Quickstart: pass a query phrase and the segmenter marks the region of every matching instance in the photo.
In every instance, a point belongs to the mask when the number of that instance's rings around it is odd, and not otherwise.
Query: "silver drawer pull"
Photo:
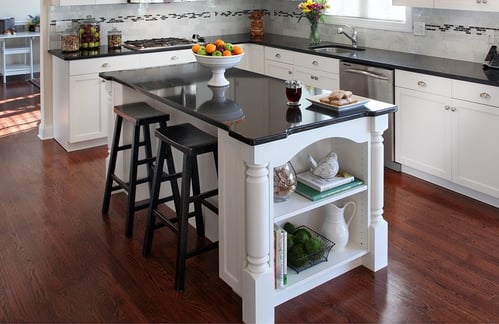
[[[288,73],[290,76],[293,72],[292,71],[288,71]]]
[[[456,111],[456,107],[451,107],[451,111],[454,112]]]
[[[312,63],[312,65],[317,66],[320,64],[318,62],[314,60]]]
[[[445,105],[445,110],[450,110],[450,106],[449,105]]]
[[[100,66],[103,68],[109,67],[111,65],[108,63],[104,63]]]
[[[486,4],[488,0],[482,0],[482,3],[485,4]]]
[[[482,92],[481,94],[480,92],[480,97],[484,99],[489,99],[491,98],[490,94],[486,93],[487,92]]]
[[[277,53],[275,55],[276,58],[281,58],[281,54]]]
[[[426,82],[422,81],[418,81],[417,85],[421,87],[426,87],[427,86]]]
[[[177,60],[180,58],[177,56],[172,56],[171,59],[173,61]]]

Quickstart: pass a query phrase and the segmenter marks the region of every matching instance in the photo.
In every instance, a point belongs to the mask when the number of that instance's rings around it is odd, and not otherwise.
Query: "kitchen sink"
[[[344,45],[321,45],[319,46],[309,47],[313,50],[317,52],[329,54],[350,54],[359,51],[365,51],[365,48],[348,46]]]

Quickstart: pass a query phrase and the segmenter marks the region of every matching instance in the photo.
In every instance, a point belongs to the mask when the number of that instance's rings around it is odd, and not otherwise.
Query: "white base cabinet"
[[[396,160],[402,164],[402,171],[406,167],[448,181],[451,189],[461,192],[493,205],[499,206],[499,172],[497,172],[497,162],[499,158],[499,147],[494,143],[499,136],[499,88],[490,86],[396,70],[396,79],[395,100],[399,109],[396,114]],[[466,190],[460,190],[461,185]]]
[[[192,62],[196,59],[190,49],[182,50],[147,53],[132,55],[114,56],[75,60],[63,60],[53,56],[54,137],[68,152],[107,144],[109,120],[113,115],[113,108],[110,104],[112,94],[111,87],[106,90],[105,81],[99,77],[99,73],[118,70],[143,68]]]
[[[331,90],[339,89],[339,60],[337,59],[295,52],[271,47],[265,47],[265,74],[271,76],[284,80],[289,79],[293,79],[303,81],[305,85],[309,85],[314,87]]]
[[[460,10],[482,11],[499,12],[499,0],[392,0],[392,5],[397,6],[403,6],[425,8],[445,9]]]

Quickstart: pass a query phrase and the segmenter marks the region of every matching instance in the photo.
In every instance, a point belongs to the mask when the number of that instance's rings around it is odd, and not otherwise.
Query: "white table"
[[[36,37],[40,37],[40,33],[36,32],[20,32],[13,35],[6,35],[4,34],[0,35],[0,47],[2,63],[0,67],[0,72],[3,77],[3,83],[6,84],[6,77],[11,75],[30,74],[30,77],[33,78],[34,69],[33,54],[33,41]],[[24,62],[21,64],[7,64],[7,57],[11,55],[24,55]],[[9,41],[14,40],[18,40],[20,39],[24,40],[24,44],[22,46],[16,45],[9,47]]]

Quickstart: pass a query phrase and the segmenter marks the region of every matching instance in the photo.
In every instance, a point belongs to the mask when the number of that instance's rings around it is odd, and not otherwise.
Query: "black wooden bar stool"
[[[135,202],[137,185],[147,182],[149,182],[149,191],[151,191],[152,181],[152,176],[155,159],[152,154],[151,137],[149,129],[150,125],[158,123],[160,127],[166,127],[166,123],[169,119],[169,115],[153,108],[145,102],[139,102],[117,106],[114,109],[116,116],[115,126],[106,180],[104,196],[102,208],[102,213],[107,215],[108,211],[112,192],[119,190],[126,190],[128,197],[125,235],[130,238],[133,233],[134,213],[138,210],[147,208],[149,205],[149,200],[141,202]],[[127,150],[131,150],[128,181],[125,181],[116,175],[115,171],[118,153]],[[123,119],[133,125],[133,136],[132,143],[120,145],[120,138],[122,129]],[[147,170],[147,177],[138,178],[138,170],[140,165],[145,165]],[[145,158],[139,159],[139,147],[144,147]],[[142,129],[142,142],[140,139],[140,129]],[[174,199],[173,195],[170,199]]]
[[[200,154],[213,153],[216,169],[218,169],[217,150],[217,138],[187,123],[157,129],[154,134],[160,141],[154,170],[152,190],[143,248],[143,256],[150,256],[154,230],[160,227],[167,226],[178,234],[178,240],[176,264],[175,289],[181,292],[184,288],[184,280],[186,259],[217,247],[219,242],[212,242],[187,252],[188,219],[195,216],[197,235],[204,238],[205,232],[202,210],[202,204],[218,215],[218,208],[206,199],[218,195],[218,188],[201,193],[197,159]],[[169,217],[161,213],[158,209],[158,200],[163,174],[164,160],[169,161],[168,155],[172,147],[179,151],[183,154],[183,166],[181,174],[181,188],[179,208],[176,209],[176,217]],[[168,166],[168,174],[176,174],[174,167]],[[189,208],[191,202],[194,206],[194,211],[190,213]],[[155,222],[157,217],[160,222]]]

